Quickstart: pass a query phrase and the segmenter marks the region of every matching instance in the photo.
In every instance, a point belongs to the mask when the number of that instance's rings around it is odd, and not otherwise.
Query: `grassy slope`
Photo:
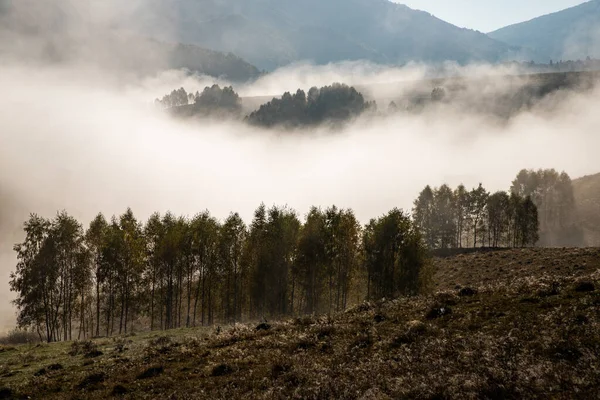
[[[415,298],[364,304],[330,318],[303,318],[275,323],[267,330],[256,330],[254,325],[240,325],[219,331],[211,328],[170,331],[163,337],[155,333],[117,339],[99,339],[95,342],[103,354],[93,358],[68,354],[72,347],[69,343],[33,346],[5,347],[0,350],[0,381],[5,394],[26,395],[36,398],[103,398],[122,391],[125,398],[355,398],[523,398],[540,397],[563,398],[591,398],[598,393],[600,382],[600,269],[600,249],[532,249],[469,254],[436,260],[435,294]],[[474,296],[461,296],[456,285],[468,285],[479,290]],[[581,281],[594,282],[596,290],[583,292],[576,289]],[[431,312],[442,308],[452,312],[441,317]]]

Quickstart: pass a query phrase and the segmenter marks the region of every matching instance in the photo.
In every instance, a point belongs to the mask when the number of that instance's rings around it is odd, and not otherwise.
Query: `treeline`
[[[243,119],[253,126],[270,127],[280,126],[290,128],[303,126],[316,125],[326,122],[338,123],[346,121],[356,117],[368,110],[376,110],[375,102],[365,101],[363,95],[354,88],[341,83],[336,83],[321,88],[313,87],[306,93],[300,89],[294,94],[284,93],[281,98],[274,98]],[[182,116],[207,115],[226,112],[233,117],[239,116],[242,108],[240,96],[230,87],[220,88],[217,84],[210,87],[206,87],[202,93],[187,93],[184,88],[177,89],[159,99],[155,99],[155,104],[163,108],[169,109],[176,115]]]
[[[226,114],[233,116],[238,116],[241,112],[242,108],[241,99],[231,86],[222,88],[216,84],[210,87],[206,87],[201,93],[187,93],[184,88],[177,89],[159,99],[154,100],[156,105],[166,109],[170,109],[176,115],[182,116],[207,115],[215,114],[219,115]]]
[[[528,195],[539,209],[539,222],[540,238],[539,245],[544,246],[583,246],[584,238],[576,208],[572,182],[568,174],[564,172],[559,173],[554,169],[524,170],[520,171],[512,183],[511,192],[523,197]]]
[[[142,329],[166,329],[246,320],[338,311],[365,299],[419,293],[428,258],[422,238],[408,215],[396,209],[362,227],[351,210],[311,208],[302,223],[294,210],[284,207],[267,208],[261,204],[248,227],[236,212],[221,223],[207,211],[190,218],[155,214],[142,224],[129,208],[123,215],[108,220],[100,213],[86,229],[76,219],[64,212],[49,220],[33,214],[24,225],[25,241],[15,246],[18,262],[10,280],[10,288],[17,293],[18,323],[21,328],[29,328],[48,341],[70,340],[74,338],[120,334]]]
[[[360,115],[367,110],[376,108],[376,103],[365,101],[364,96],[354,88],[341,83],[336,83],[321,88],[313,87],[306,93],[300,89],[293,95],[286,91],[280,99],[275,98],[249,115],[246,119],[250,124],[265,127],[282,126],[295,127],[320,124],[324,122],[340,122],[349,120]]]
[[[414,202],[413,215],[415,223],[422,233],[429,249],[443,249],[469,247],[522,247],[535,245],[539,238],[538,229],[538,209],[530,196],[523,196],[516,192],[509,193],[501,191],[491,194],[481,185],[468,191],[462,184],[453,190],[445,184],[437,188],[425,187]]]

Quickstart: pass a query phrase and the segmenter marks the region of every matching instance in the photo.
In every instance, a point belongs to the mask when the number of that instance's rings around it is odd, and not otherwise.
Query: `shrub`
[[[590,292],[595,291],[595,286],[593,282],[585,281],[583,281],[576,284],[575,289],[576,292]]]
[[[0,345],[15,345],[26,344],[39,343],[40,341],[39,335],[33,332],[24,330],[14,329],[16,330],[11,331],[5,335],[0,338]]]
[[[219,364],[212,369],[211,376],[216,377],[227,375],[232,373],[234,369],[230,366],[226,364]]]
[[[147,379],[155,377],[163,373],[164,371],[164,367],[162,366],[155,366],[147,369],[137,376],[137,379]]]

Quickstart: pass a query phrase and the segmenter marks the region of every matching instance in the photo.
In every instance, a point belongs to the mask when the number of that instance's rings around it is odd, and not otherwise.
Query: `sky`
[[[395,2],[405,4],[411,8],[426,11],[441,19],[458,26],[478,30],[485,33],[516,23],[526,21],[537,17],[587,2],[580,0],[394,0]]]

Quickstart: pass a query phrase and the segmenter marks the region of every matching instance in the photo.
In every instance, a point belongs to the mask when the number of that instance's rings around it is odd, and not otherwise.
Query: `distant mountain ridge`
[[[514,59],[527,59],[530,55],[521,55],[520,49],[492,39],[482,33],[454,26],[427,13],[385,0],[150,0],[153,11],[139,20],[143,34],[164,40],[168,39],[237,54],[260,68],[271,69],[297,61],[308,60],[320,64],[349,60],[367,60],[378,63],[403,64],[411,61],[436,63],[450,60],[465,64],[472,61],[485,62],[496,62]]]
[[[489,33],[488,36],[511,45],[531,49],[535,61],[547,62],[551,60],[576,60],[588,57],[596,58],[600,57],[600,0],[593,0],[583,4],[517,24],[511,25]]]
[[[169,69],[186,69],[192,72],[223,78],[236,82],[245,82],[259,77],[262,73],[257,68],[234,54],[216,51],[190,44],[185,44],[149,39],[131,29],[124,29],[118,26],[98,26],[89,22],[84,3],[75,1],[71,3],[60,0],[45,0],[40,4],[35,0],[0,0],[0,58],[4,60],[13,59],[45,65],[64,62],[88,63],[110,71],[139,74],[153,73]]]

